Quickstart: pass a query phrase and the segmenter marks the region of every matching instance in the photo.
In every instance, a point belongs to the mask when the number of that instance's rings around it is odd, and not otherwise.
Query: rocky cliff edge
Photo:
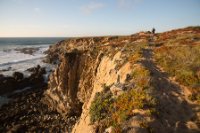
[[[54,45],[47,51],[48,55],[48,62],[55,63],[59,64],[51,75],[48,84],[48,89],[45,91],[43,101],[51,108],[55,109],[65,117],[72,116],[79,116],[79,119],[76,123],[72,131],[73,133],[118,132],[173,132],[198,132],[200,115],[198,110],[199,106],[198,100],[191,100],[189,97],[193,94],[192,90],[173,79],[173,76],[169,75],[167,70],[162,67],[156,60],[157,55],[156,50],[165,47],[170,47],[169,43],[177,47],[188,45],[197,47],[200,42],[200,29],[191,27],[153,35],[149,32],[142,32],[129,36],[100,37],[74,38],[61,41]],[[180,41],[184,40],[184,44]]]

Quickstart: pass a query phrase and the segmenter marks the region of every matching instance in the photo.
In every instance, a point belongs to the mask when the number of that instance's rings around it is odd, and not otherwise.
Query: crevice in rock
[[[82,107],[84,103],[88,98],[91,93],[92,88],[94,68],[96,69],[98,68],[93,66],[96,62],[96,58],[90,58],[90,53],[88,52],[82,52],[75,50],[71,52],[68,52],[62,55],[60,59],[61,59],[61,62],[58,67],[55,71],[51,76],[49,82],[47,91],[43,94],[45,95],[44,99],[45,103],[52,107],[65,116],[69,117],[70,116],[80,116],[82,112]],[[100,56],[100,61],[102,57],[102,53]]]

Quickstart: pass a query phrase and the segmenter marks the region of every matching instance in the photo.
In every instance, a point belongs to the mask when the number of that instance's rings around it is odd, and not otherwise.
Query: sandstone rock
[[[69,114],[73,112],[74,114],[80,113],[81,107],[81,103],[77,96],[78,90],[78,82],[82,73],[82,67],[84,67],[84,65],[85,59],[87,57],[82,56],[82,58],[79,53],[66,53],[62,58],[62,63],[59,67],[59,68],[55,70],[54,74],[50,77],[49,86],[50,89],[46,92],[46,96],[47,95],[46,99],[47,102],[48,100],[50,105],[56,108],[59,112]],[[58,102],[55,102],[59,104],[54,104],[53,102],[49,101],[50,100],[51,99]]]
[[[105,130],[105,133],[112,133],[113,131],[113,127],[112,126],[108,128]]]
[[[121,84],[116,84],[118,85],[114,85],[110,88],[110,92],[111,91],[113,95],[118,96],[122,94],[123,94],[124,90],[124,86]]]
[[[102,85],[111,86],[110,90],[114,95],[118,95],[122,94],[126,90],[131,89],[135,87],[132,77],[132,71],[135,67],[129,60],[129,54],[125,52],[131,51],[132,54],[136,51],[128,48],[133,44],[137,44],[148,43],[149,33],[143,32],[145,33],[136,34],[131,36],[125,37],[113,37],[79,38],[75,38],[58,42],[56,45],[50,47],[48,51],[47,60],[50,62],[57,63],[59,60],[58,66],[55,70],[51,75],[48,84],[48,88],[45,92],[44,102],[50,107],[57,110],[59,112],[64,116],[71,116],[76,115],[81,116],[79,120],[75,125],[72,132],[75,133],[84,132],[88,133],[91,132],[95,132],[95,127],[91,124],[90,120],[90,116],[89,112],[91,104],[94,100],[96,93],[103,91]],[[147,132],[147,129],[140,127],[140,123],[144,120],[142,116],[146,114],[139,110],[133,110],[134,116],[126,121],[128,123],[124,132]],[[73,119],[68,120],[73,122]],[[143,58],[140,59],[144,60]]]
[[[102,85],[103,83],[107,86],[118,83],[118,78],[120,79],[120,83],[123,84],[127,81],[127,74],[130,74],[130,64],[126,63],[119,68],[119,70],[115,70],[117,60],[121,60],[121,52],[115,53],[111,59],[107,54],[102,54],[101,50],[95,47],[101,47],[111,51],[114,50],[110,46],[106,46],[118,39],[118,37],[98,37],[96,38],[91,38],[71,39],[64,41],[62,41],[53,46],[47,51],[48,54],[47,59],[52,62],[56,60],[59,60],[58,68],[51,74],[48,84],[48,88],[44,94],[45,96],[43,100],[48,106],[53,108],[60,112],[63,116],[68,115],[68,116],[76,114],[77,115],[81,114],[80,123],[74,126],[73,132],[92,132],[94,128],[90,124],[90,118],[88,112],[90,105],[96,93],[103,90]],[[122,90],[125,88],[120,88],[120,86],[115,86]],[[117,40],[116,43],[120,43]],[[109,47],[109,49],[106,48]]]

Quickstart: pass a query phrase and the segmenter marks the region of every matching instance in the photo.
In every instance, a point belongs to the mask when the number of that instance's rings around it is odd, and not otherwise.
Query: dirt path
[[[151,47],[142,50],[143,58],[140,62],[145,68],[149,70],[151,75],[151,79],[150,83],[151,85],[154,89],[153,93],[158,100],[159,101],[157,109],[158,113],[158,115],[155,119],[150,125],[157,130],[154,132],[163,133],[195,133],[200,132],[199,118],[200,117],[196,114],[200,112],[199,107],[199,106],[191,102],[187,99],[187,95],[186,88],[184,88],[171,79],[166,72],[161,71],[156,65],[152,58],[153,56],[153,52]]]

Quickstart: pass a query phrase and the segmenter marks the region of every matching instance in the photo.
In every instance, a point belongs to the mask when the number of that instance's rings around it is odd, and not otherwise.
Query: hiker
[[[155,32],[155,28],[152,29],[152,33],[154,36]]]
[[[149,46],[152,46],[153,44],[155,32],[155,28],[153,28],[150,35],[149,42]]]

